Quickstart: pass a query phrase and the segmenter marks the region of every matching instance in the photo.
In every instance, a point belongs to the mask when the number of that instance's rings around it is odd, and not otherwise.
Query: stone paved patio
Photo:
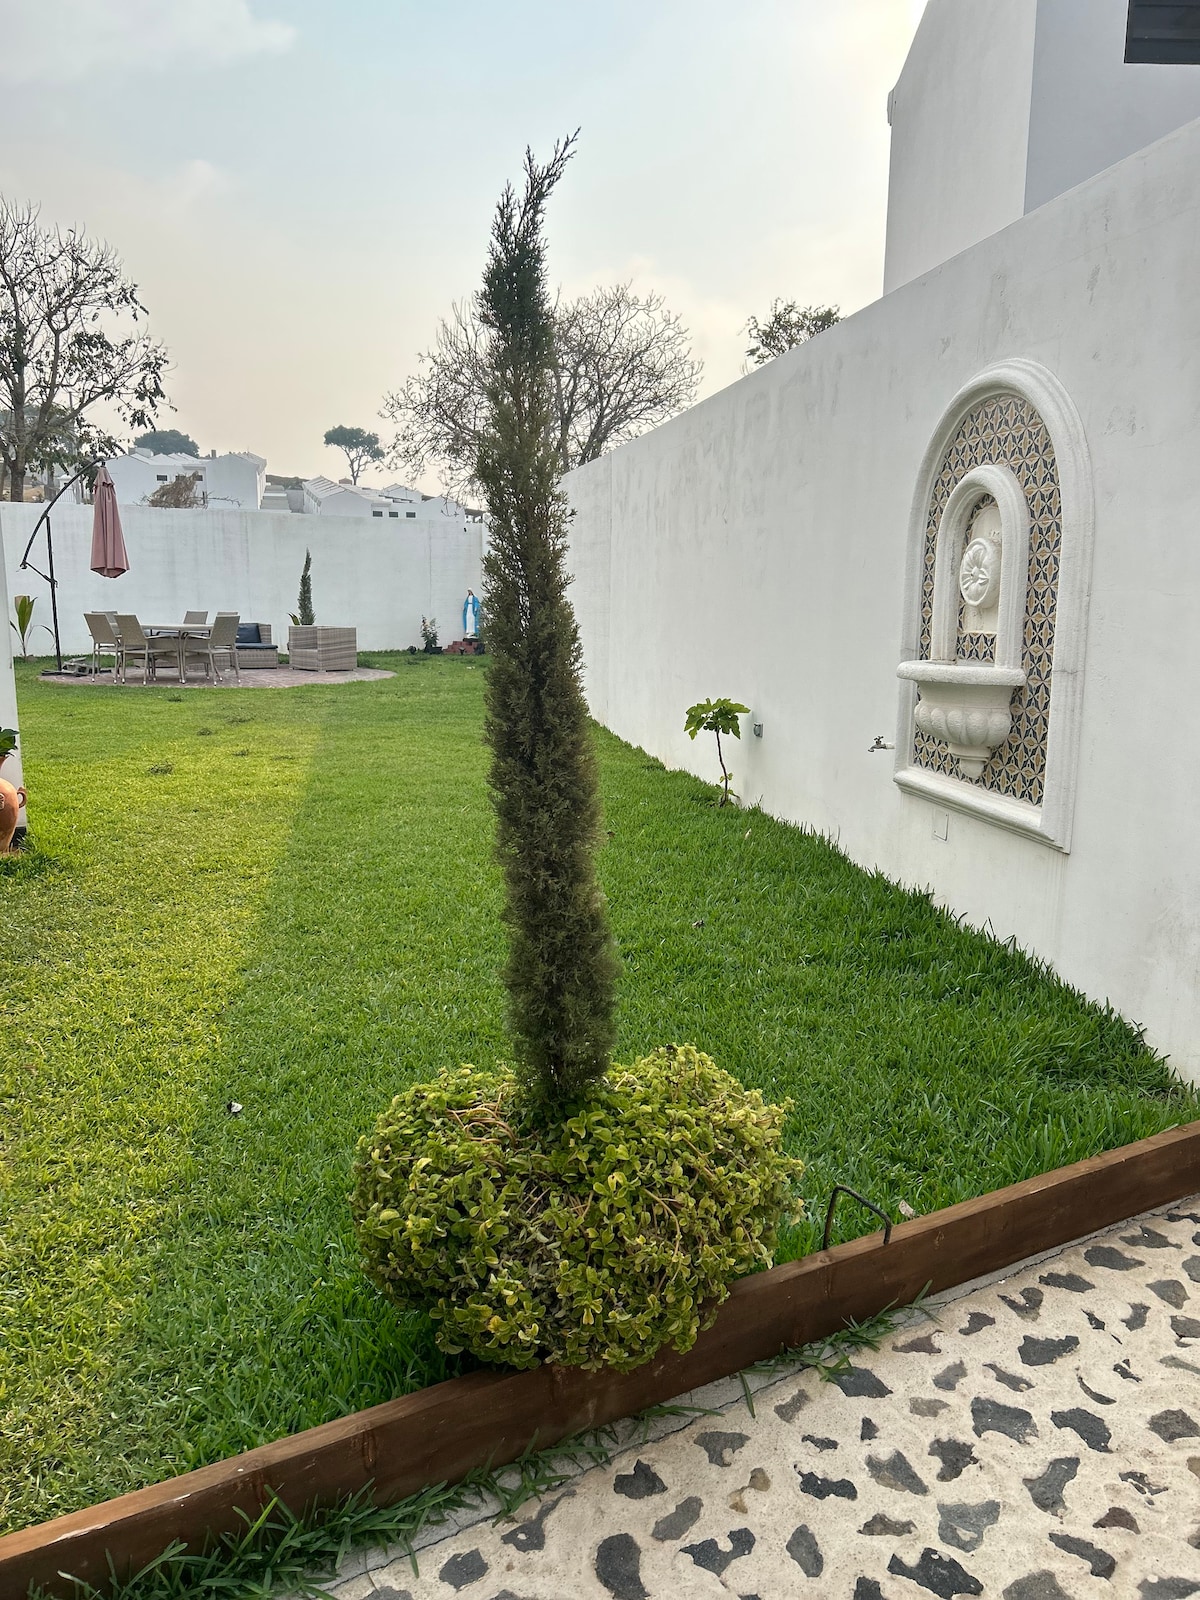
[[[240,684],[230,671],[215,683],[198,678],[191,678],[181,685],[177,676],[170,674],[157,680],[157,686],[188,689],[235,688],[282,688],[379,680],[395,676],[391,671],[358,667],[353,671],[327,672],[301,671],[283,665],[273,670],[242,670]],[[93,677],[51,673],[43,674],[43,681],[64,686],[99,686],[138,689],[143,686],[140,676],[135,675],[126,685],[114,685],[112,670],[106,670]]]
[[[329,1589],[340,1600],[729,1600],[893,1600],[982,1595],[1011,1600],[1083,1600],[1090,1596],[1177,1600],[1200,1593],[1200,1199],[1130,1223],[974,1289],[942,1298],[827,1382],[811,1369],[752,1375],[753,1416],[738,1381],[692,1396],[717,1413],[661,1419],[633,1445],[498,1524],[479,1511],[459,1516],[457,1531],[426,1544],[417,1561],[384,1551],[354,1558]]]

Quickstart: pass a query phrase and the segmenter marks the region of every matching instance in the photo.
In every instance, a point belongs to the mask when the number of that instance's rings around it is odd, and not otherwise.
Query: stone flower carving
[[[989,539],[981,538],[972,541],[965,550],[960,567],[959,578],[960,591],[966,603],[978,609],[986,609],[997,599],[1000,585],[1001,550],[999,545]]]

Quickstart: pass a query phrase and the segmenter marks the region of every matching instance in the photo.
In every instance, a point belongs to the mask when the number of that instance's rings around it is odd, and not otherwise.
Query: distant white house
[[[337,482],[321,477],[303,481],[304,511],[309,514],[364,517],[368,516],[383,520],[414,520],[443,517],[462,524],[481,520],[481,514],[467,509],[447,497],[427,495],[406,485],[395,483],[381,489],[373,489],[344,479]]]
[[[323,476],[303,481],[304,513],[312,515],[351,517],[401,517],[402,511],[398,503],[378,491],[354,485],[349,481],[335,482]]]
[[[214,509],[259,509],[262,505],[266,468],[266,460],[249,452],[233,452],[218,456],[215,451],[203,458],[181,453],[156,455],[143,448],[136,448],[128,454],[110,459],[106,464],[115,485],[119,504],[138,504],[147,502],[156,490],[178,478],[196,474],[199,503]]]
[[[393,501],[414,504],[418,504],[426,498],[421,492],[408,486],[397,483],[393,483],[379,491],[381,495]]]

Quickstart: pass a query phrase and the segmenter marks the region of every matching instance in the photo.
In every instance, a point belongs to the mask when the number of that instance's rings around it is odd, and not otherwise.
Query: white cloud
[[[296,33],[290,25],[253,16],[247,0],[42,0],[34,6],[27,0],[0,0],[0,37],[5,41],[0,57],[0,80],[12,83],[78,79],[100,69],[144,71],[180,61],[218,64],[257,54],[288,50]]]
[[[173,178],[168,180],[170,192],[166,198],[180,211],[189,211],[198,203],[227,192],[233,187],[232,180],[224,171],[206,160],[198,158],[186,162]]]

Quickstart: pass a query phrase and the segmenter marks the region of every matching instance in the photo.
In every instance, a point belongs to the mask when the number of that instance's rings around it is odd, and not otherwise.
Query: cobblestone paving
[[[410,1560],[378,1552],[355,1562],[330,1589],[341,1600],[724,1600],[894,1600],[983,1595],[1012,1600],[1182,1600],[1200,1593],[1200,1203],[1199,1199],[1138,1220],[932,1308],[830,1380],[798,1367],[756,1390],[752,1415],[739,1386],[717,1413],[674,1422],[675,1432],[629,1448],[503,1522],[477,1521],[420,1551],[418,1576]]]

